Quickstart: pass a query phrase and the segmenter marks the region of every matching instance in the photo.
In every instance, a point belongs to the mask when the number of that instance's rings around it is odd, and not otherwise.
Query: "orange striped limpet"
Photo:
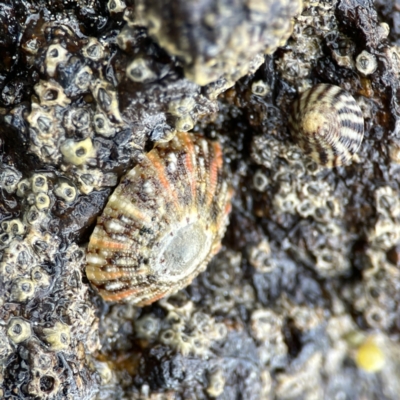
[[[138,165],[125,175],[111,196],[100,218],[88,244],[86,273],[88,278],[105,300],[127,302],[142,306],[153,302],[188,285],[201,272],[205,269],[210,259],[217,253],[228,222],[231,191],[223,177],[222,162],[222,152],[219,143],[209,141],[204,138],[183,132],[178,134],[170,142],[160,144],[146,155]]]

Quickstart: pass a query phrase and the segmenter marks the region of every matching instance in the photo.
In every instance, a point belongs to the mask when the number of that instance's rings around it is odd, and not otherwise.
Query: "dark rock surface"
[[[397,399],[400,391],[400,272],[399,268],[400,212],[399,4],[395,1],[324,0],[303,2],[303,11],[290,22],[299,4],[274,0],[196,1],[34,1],[12,0],[0,3],[0,397],[6,399],[338,399]],[[235,192],[230,222],[220,253],[191,285],[175,295],[144,308],[104,303],[93,291],[85,276],[85,246],[98,216],[121,176],[156,142],[169,140],[177,130],[188,130],[221,141],[226,169]],[[317,83],[331,83],[348,91],[362,108],[366,133],[357,157],[350,166],[325,170],[304,156],[289,134],[287,116],[297,95]]]

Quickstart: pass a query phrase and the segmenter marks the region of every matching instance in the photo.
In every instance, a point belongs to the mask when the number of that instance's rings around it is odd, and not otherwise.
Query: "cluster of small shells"
[[[377,188],[375,194],[375,203],[377,214],[373,227],[366,236],[371,247],[360,262],[366,267],[362,274],[363,280],[353,287],[346,290],[346,296],[350,296],[355,298],[354,306],[357,311],[362,314],[367,325],[382,332],[389,332],[397,325],[398,311],[400,304],[400,298],[398,290],[400,283],[400,277],[397,258],[399,253],[398,246],[400,238],[400,210],[399,193],[388,186]]]
[[[51,26],[45,28],[52,32],[51,39],[37,38],[36,42],[42,41],[40,48],[26,46],[22,49],[32,66],[39,66],[43,78],[34,85],[35,94],[30,111],[26,118],[30,143],[29,150],[45,164],[60,165],[62,170],[69,176],[80,192],[87,194],[94,190],[116,185],[117,175],[111,171],[114,166],[106,158],[112,146],[110,137],[121,140],[121,133],[129,127],[124,123],[120,114],[116,91],[106,80],[93,71],[96,64],[104,62],[109,55],[109,50],[106,44],[91,38],[80,40],[81,48],[79,52],[71,52],[70,47],[79,39],[69,27],[56,24]],[[12,125],[17,122],[11,117],[5,120]],[[133,145],[128,143],[127,149],[122,149],[121,158],[124,159],[123,152]],[[95,102],[95,108],[90,103],[91,101]]]
[[[8,194],[19,197],[23,212],[18,218],[5,219],[1,222],[0,247],[2,254],[0,261],[0,285],[1,289],[0,302],[0,345],[0,393],[2,398],[9,398],[10,390],[22,396],[22,390],[32,397],[54,398],[60,395],[66,382],[63,372],[66,367],[60,367],[59,358],[68,355],[68,362],[82,364],[73,379],[76,385],[76,395],[84,396],[88,389],[80,383],[82,379],[94,380],[94,374],[85,365],[85,353],[98,349],[97,320],[89,301],[87,286],[82,284],[82,268],[84,261],[84,251],[74,244],[63,250],[63,262],[58,257],[61,239],[50,231],[51,216],[49,212],[57,198],[67,203],[73,201],[77,191],[65,181],[55,185],[53,191],[54,174],[36,173],[27,178],[13,168],[4,166],[0,172]],[[15,369],[20,368],[19,362],[10,358],[13,353],[25,354],[27,376],[18,382],[8,382],[14,379],[10,373]],[[59,309],[64,304],[69,304],[65,310]]]
[[[167,313],[166,317],[161,320],[152,314],[145,314],[135,321],[135,333],[138,338],[146,340],[153,343],[158,342],[163,344],[186,356],[190,355],[202,357],[209,357],[211,353],[210,347],[214,341],[218,342],[226,337],[227,333],[227,327],[222,323],[218,323],[208,315],[196,310],[193,302],[188,300],[184,301],[180,300],[182,304],[178,305],[174,304],[174,296],[169,299],[162,299],[159,304]]]
[[[219,313],[232,315],[233,316],[240,312],[238,308],[242,308],[250,310],[256,298],[254,287],[248,282],[243,279],[243,272],[241,268],[243,260],[242,254],[238,251],[225,249],[214,257],[210,264],[209,268],[199,278],[204,286],[210,289],[207,296],[202,299],[203,304],[214,314],[218,315]],[[226,291],[226,287],[231,287],[232,291]]]
[[[252,145],[252,155],[255,162],[265,168],[259,168],[253,176],[253,187],[261,193],[268,194],[273,213],[278,219],[283,214],[290,214],[301,218],[305,224],[303,228],[308,232],[306,240],[308,250],[316,260],[310,264],[323,276],[333,276],[346,273],[350,267],[348,256],[350,249],[343,245],[346,235],[345,230],[340,221],[343,217],[343,209],[332,185],[320,178],[324,175],[324,169],[313,161],[306,158],[296,144],[290,144],[281,142],[272,137],[255,136]],[[312,227],[307,228],[306,221],[310,218],[315,221]],[[265,211],[259,210],[260,216]],[[268,253],[265,257],[270,260]],[[281,160],[286,160],[283,164]]]
[[[12,126],[21,126],[20,113],[24,113],[29,137],[29,151],[36,155],[44,164],[58,165],[72,180],[80,192],[87,194],[95,190],[115,186],[117,182],[117,176],[114,171],[127,163],[135,152],[143,148],[144,140],[148,137],[156,141],[166,141],[171,139],[177,131],[190,131],[199,116],[217,111],[216,102],[209,100],[201,94],[199,86],[179,76],[173,61],[159,50],[145,34],[143,29],[126,23],[116,39],[118,48],[107,40],[81,36],[81,32],[72,30],[70,25],[50,23],[34,29],[43,31],[39,37],[27,37],[23,51],[29,65],[40,70],[41,78],[35,85],[30,111],[18,106],[4,119]],[[121,60],[121,65],[113,67],[119,81],[111,80],[105,76],[104,65],[110,64],[116,50]],[[129,22],[130,10],[126,9],[122,18]],[[146,97],[153,106],[144,105]],[[153,60],[158,51],[160,61]],[[142,53],[138,52],[136,46],[142,47]]]

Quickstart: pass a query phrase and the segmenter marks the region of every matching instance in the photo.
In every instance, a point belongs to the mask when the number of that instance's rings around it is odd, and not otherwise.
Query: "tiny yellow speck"
[[[356,359],[357,366],[367,372],[372,372],[370,373],[378,372],[382,369],[385,363],[385,358],[384,354],[382,350],[375,342],[373,338],[367,338],[364,342],[357,350]]]

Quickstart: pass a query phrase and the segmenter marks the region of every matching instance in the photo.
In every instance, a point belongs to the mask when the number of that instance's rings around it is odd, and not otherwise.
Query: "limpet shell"
[[[364,135],[364,122],[361,110],[352,96],[340,87],[328,84],[318,84],[301,94],[299,98],[294,102],[292,112],[289,118],[289,126],[292,136],[305,153],[318,163],[326,167],[335,167],[349,164],[360,146]]]
[[[125,175],[111,196],[102,214],[98,219],[97,224],[88,244],[86,273],[88,278],[106,301],[121,301],[143,306],[153,302],[188,285],[201,272],[205,269],[212,256],[217,253],[228,221],[231,191],[223,176],[221,148],[219,144],[181,131],[170,142],[160,144],[148,153],[139,164]]]

